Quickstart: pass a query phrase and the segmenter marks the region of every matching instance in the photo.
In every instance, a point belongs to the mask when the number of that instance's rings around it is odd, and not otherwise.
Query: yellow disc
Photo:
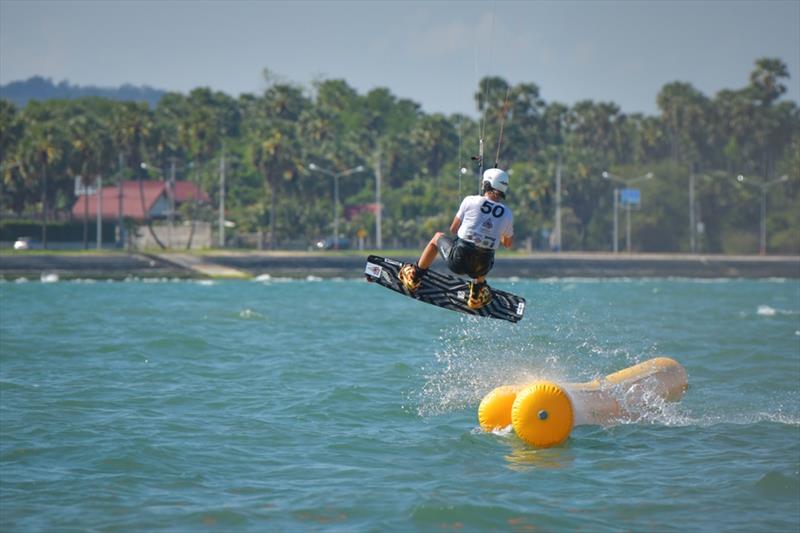
[[[511,409],[512,424],[517,435],[526,442],[537,447],[550,447],[561,443],[567,439],[573,426],[574,420],[572,404],[564,389],[552,382],[538,382],[527,387],[518,393]]]
[[[511,425],[511,412],[512,406],[516,397],[517,387],[505,385],[496,388],[486,395],[481,402],[478,411],[478,420],[482,429],[487,432],[504,428]]]

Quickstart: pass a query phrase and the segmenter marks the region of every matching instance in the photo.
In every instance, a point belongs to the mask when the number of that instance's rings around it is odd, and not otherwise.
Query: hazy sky
[[[800,0],[724,1],[472,1],[223,1],[217,0],[139,1],[0,0],[0,84],[39,75],[82,85],[116,86],[125,83],[185,92],[203,85],[237,96],[242,92],[259,93],[266,87],[261,73],[265,67],[285,80],[310,88],[314,78],[344,79],[362,95],[374,87],[387,87],[397,96],[420,102],[425,112],[464,113],[475,116],[474,94],[480,77],[497,74],[511,83],[538,83],[545,101],[571,104],[583,99],[615,102],[626,112],[657,113],[655,98],[662,85],[676,80],[689,82],[709,96],[724,88],[744,87],[757,57],[780,57],[790,67],[789,99],[800,100]]]

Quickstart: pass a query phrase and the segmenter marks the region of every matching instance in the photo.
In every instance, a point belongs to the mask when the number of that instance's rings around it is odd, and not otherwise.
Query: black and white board
[[[370,254],[367,260],[365,274],[367,281],[373,282],[410,297],[443,308],[471,315],[487,317],[517,322],[523,318],[525,307],[525,299],[513,294],[491,287],[492,301],[481,309],[472,309],[466,304],[469,293],[469,281],[452,274],[439,272],[430,268],[422,280],[421,285],[415,292],[410,292],[399,279],[398,274],[403,262]]]

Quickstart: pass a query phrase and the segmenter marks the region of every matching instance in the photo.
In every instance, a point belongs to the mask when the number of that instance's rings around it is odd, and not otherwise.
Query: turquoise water
[[[527,317],[517,324],[467,317],[417,302],[360,280],[209,282],[0,282],[0,530],[5,531],[619,531],[797,531],[800,526],[800,283],[796,280],[566,280],[496,280],[496,285],[527,297]],[[525,446],[512,432],[484,433],[477,428],[476,409],[484,393],[526,375],[583,382],[657,355],[672,356],[686,368],[691,386],[681,403],[650,406],[634,421],[609,427],[578,426],[564,445],[542,451]]]

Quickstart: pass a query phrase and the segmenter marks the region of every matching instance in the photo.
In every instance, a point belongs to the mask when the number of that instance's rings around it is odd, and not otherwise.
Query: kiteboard
[[[487,317],[517,322],[523,318],[525,307],[525,298],[491,287],[492,301],[481,309],[472,309],[467,304],[469,292],[469,281],[448,273],[444,273],[430,269],[422,279],[420,287],[414,292],[409,291],[399,279],[398,274],[403,262],[370,254],[367,260],[365,274],[367,281],[374,282],[392,290],[418,300],[443,308],[471,315]]]

